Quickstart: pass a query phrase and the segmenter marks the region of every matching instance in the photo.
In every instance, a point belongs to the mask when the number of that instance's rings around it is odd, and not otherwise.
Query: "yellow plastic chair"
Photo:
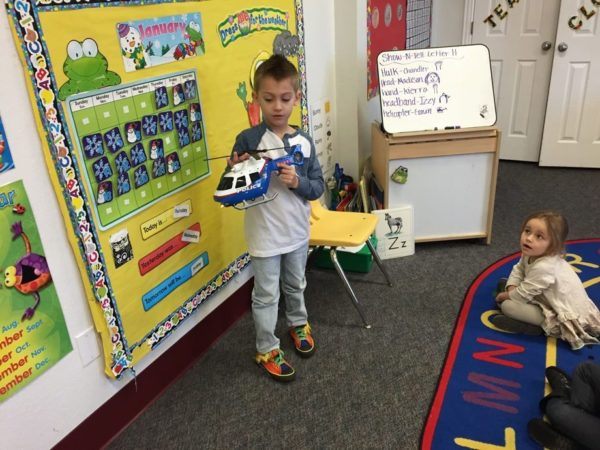
[[[372,214],[349,212],[331,211],[324,208],[318,200],[310,201],[311,206],[310,229],[310,239],[309,244],[312,248],[311,257],[325,246],[330,247],[329,253],[332,263],[343,282],[344,286],[359,314],[366,328],[372,327],[367,321],[357,298],[341,266],[338,261],[336,248],[341,247],[351,247],[366,244],[371,252],[374,260],[383,273],[389,286],[393,286],[391,280],[376,250],[369,239],[375,230],[378,218]]]

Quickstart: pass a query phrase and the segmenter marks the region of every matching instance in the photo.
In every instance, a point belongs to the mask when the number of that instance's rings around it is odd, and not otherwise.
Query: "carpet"
[[[515,253],[496,262],[482,272],[468,289],[456,322],[453,335],[421,438],[421,449],[469,448],[474,449],[540,449],[538,445],[528,437],[526,426],[531,417],[542,417],[538,405],[546,390],[544,371],[547,366],[557,365],[569,372],[581,361],[588,359],[600,362],[600,345],[588,346],[574,352],[565,342],[544,336],[530,336],[511,334],[494,329],[489,320],[495,309],[493,294],[499,278],[507,276],[521,254]],[[578,273],[590,297],[600,306],[600,238],[567,242],[567,259]]]

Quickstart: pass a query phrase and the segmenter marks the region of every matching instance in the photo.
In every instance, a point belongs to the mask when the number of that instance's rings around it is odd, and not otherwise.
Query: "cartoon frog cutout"
[[[10,266],[5,269],[5,276],[4,285],[9,288],[14,288],[21,293],[33,295],[35,302],[33,306],[26,309],[22,315],[21,320],[31,319],[40,302],[39,290],[51,282],[51,275],[45,257],[31,252],[31,245],[29,239],[23,230],[21,222],[16,222],[11,225],[11,230],[13,234],[13,241],[19,237],[24,240],[26,254],[17,261],[14,266]]]
[[[119,75],[114,72],[108,70],[108,63],[104,55],[100,53],[96,42],[92,38],[88,38],[81,42],[73,40],[68,43],[67,50],[67,57],[63,65],[63,70],[68,79],[60,88],[58,96],[60,100],[65,100],[68,96],[79,93],[97,89],[104,87],[117,85],[121,83],[121,79]]]
[[[121,22],[117,27],[118,29],[120,46],[126,71],[129,72],[143,69],[150,66],[150,58],[141,39],[141,35],[137,29]]]

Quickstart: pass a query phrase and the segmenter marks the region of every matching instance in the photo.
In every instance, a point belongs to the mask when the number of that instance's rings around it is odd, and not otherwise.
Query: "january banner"
[[[130,72],[175,61],[181,60],[185,58],[204,54],[205,46],[203,37],[202,22],[200,13],[190,13],[174,16],[168,16],[144,20],[133,21],[117,24],[117,29],[125,71]]]
[[[3,401],[33,381],[71,351],[72,347],[59,301],[38,232],[37,226],[22,181],[18,181],[0,187],[0,237],[2,244],[0,248],[0,266],[3,280],[0,292],[0,401]]]
[[[14,166],[10,149],[1,117],[0,118],[0,173],[7,171],[15,167]]]

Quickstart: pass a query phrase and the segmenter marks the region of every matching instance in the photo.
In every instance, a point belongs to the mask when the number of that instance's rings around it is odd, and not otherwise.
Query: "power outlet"
[[[93,361],[100,356],[100,345],[96,336],[94,328],[90,327],[75,338],[77,345],[79,353],[80,358],[82,362],[83,367],[87,366]]]

